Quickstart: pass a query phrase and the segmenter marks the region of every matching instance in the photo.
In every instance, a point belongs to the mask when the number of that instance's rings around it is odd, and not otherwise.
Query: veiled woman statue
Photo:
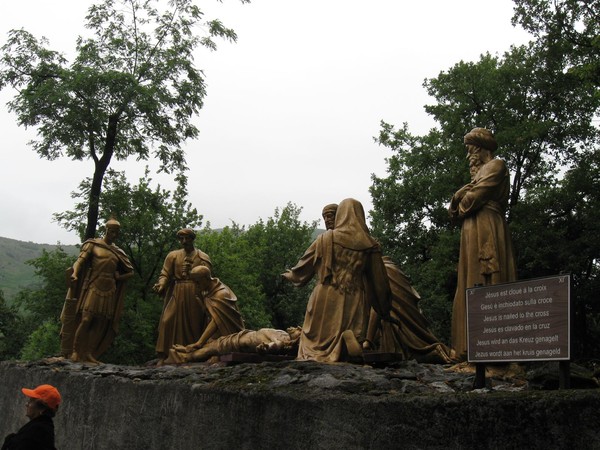
[[[285,272],[283,277],[298,286],[306,285],[316,274],[317,282],[308,303],[299,344],[298,358],[328,362],[341,361],[362,354],[361,346],[366,337],[369,318],[369,312],[371,307],[384,318],[388,318],[390,310],[390,288],[379,245],[370,235],[366,225],[363,205],[356,200],[350,198],[342,201],[338,206],[334,229],[321,234],[311,245],[294,268]]]

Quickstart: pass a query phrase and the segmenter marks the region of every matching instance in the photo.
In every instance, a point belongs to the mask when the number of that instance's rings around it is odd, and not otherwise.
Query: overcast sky
[[[249,5],[233,0],[206,0],[197,2],[210,18],[219,18],[238,33],[238,43],[220,42],[217,52],[198,51],[195,64],[205,72],[209,92],[197,122],[201,132],[199,139],[186,143],[190,200],[214,229],[232,224],[249,225],[272,216],[276,207],[283,207],[290,201],[303,208],[302,219],[308,221],[319,219],[322,206],[350,196],[360,200],[368,211],[372,206],[369,191],[372,175],[385,176],[387,151],[373,142],[383,120],[398,126],[407,121],[413,133],[425,134],[435,124],[422,108],[432,102],[422,86],[424,79],[435,77],[461,60],[476,61],[481,53],[503,54],[513,44],[522,44],[530,37],[510,23],[513,6],[512,0],[254,0]],[[0,236],[39,243],[78,244],[78,236],[62,229],[52,219],[52,213],[73,209],[72,191],[76,190],[81,179],[94,173],[92,161],[43,160],[26,144],[36,133],[17,127],[15,115],[8,113],[5,105],[14,93],[6,89],[0,93],[0,126],[2,133],[0,176]],[[24,0],[3,3],[0,19],[0,42],[4,44],[9,29],[22,28],[50,40],[50,47],[72,56],[76,36],[85,34],[84,17],[90,2],[81,0]],[[126,170],[131,183],[138,181],[146,164],[132,160],[126,163],[112,162],[113,169]],[[164,187],[174,186],[167,176],[153,176]]]

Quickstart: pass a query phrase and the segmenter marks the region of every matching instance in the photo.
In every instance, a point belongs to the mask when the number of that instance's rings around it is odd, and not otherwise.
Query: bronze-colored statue
[[[83,362],[98,363],[97,358],[107,350],[116,335],[124,304],[124,288],[126,280],[135,274],[126,253],[114,244],[120,232],[120,222],[111,219],[106,222],[106,233],[102,239],[90,239],[84,242],[77,260],[68,272],[70,285],[62,315],[61,344],[63,355],[75,361]]]
[[[511,238],[505,216],[509,198],[510,180],[509,172],[504,161],[494,158],[494,153],[497,149],[497,143],[492,133],[485,128],[475,128],[464,136],[464,143],[467,149],[471,176],[471,182],[459,189],[452,198],[449,208],[450,218],[462,221],[460,253],[458,267],[458,282],[453,306],[452,321],[452,346],[461,359],[465,358],[467,349],[466,328],[466,309],[465,290],[476,285],[492,285],[516,280],[516,271]]]
[[[343,360],[354,353],[349,344],[353,347],[357,341],[360,345],[366,338],[369,315],[371,307],[384,318],[389,318],[390,308],[390,289],[379,245],[370,235],[366,224],[364,210],[361,203],[353,199],[345,199],[339,205],[335,219],[335,228],[320,235],[307,250],[295,267],[285,272],[283,277],[298,286],[306,285],[316,274],[317,283],[310,297],[308,304],[299,345],[298,358],[328,362]]]
[[[168,359],[164,360],[166,364],[176,364],[200,361],[205,361],[214,356],[229,354],[233,352],[287,355],[296,355],[299,337],[301,332],[299,327],[290,327],[287,331],[265,328],[256,331],[250,330],[243,330],[227,336],[223,336],[206,344],[201,348],[196,350],[180,345],[176,345],[170,350]]]
[[[429,323],[422,313],[419,307],[420,296],[401,269],[387,256],[383,256],[385,267],[391,290],[391,313],[392,321],[383,321],[375,311],[371,309],[367,338],[363,344],[364,349],[387,353],[396,353],[407,359],[415,359],[422,362],[435,363],[450,363],[455,361],[452,350],[438,340],[429,328]],[[322,214],[327,229],[333,229],[338,205],[331,204],[324,207]]]
[[[198,266],[191,269],[190,278],[196,283],[197,289],[197,298],[199,302],[203,302],[208,314],[208,323],[204,331],[198,341],[192,344],[187,345],[186,348],[190,351],[203,347],[208,341],[221,336],[227,336],[238,332],[244,329],[244,323],[241,315],[237,307],[237,298],[230,288],[223,283],[217,278],[213,278],[209,268],[205,266]]]
[[[185,228],[178,231],[177,236],[182,248],[171,252],[166,256],[162,270],[157,283],[153,286],[154,291],[163,296],[164,300],[163,311],[160,318],[156,351],[160,360],[166,359],[169,349],[175,344],[189,345],[196,342],[200,339],[208,321],[205,305],[198,300],[196,283],[189,277],[193,268],[199,266],[205,266],[210,269],[212,265],[209,256],[193,246],[196,235],[193,229]]]

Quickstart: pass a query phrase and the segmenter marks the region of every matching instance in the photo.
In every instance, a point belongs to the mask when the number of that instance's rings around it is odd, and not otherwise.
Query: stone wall
[[[543,449],[600,449],[600,389],[558,391],[461,391],[452,387],[469,384],[464,375],[452,375],[440,384],[432,378],[443,369],[415,364],[383,369],[339,364],[330,365],[305,362],[285,362],[241,365],[229,367],[206,366],[147,368],[104,365],[92,368],[63,361],[47,361],[34,363],[0,362],[1,437],[25,424],[25,399],[19,388],[48,383],[59,387],[64,399],[55,421],[58,449],[114,450],[139,449],[417,449],[429,448],[450,449],[515,449],[520,448]]]

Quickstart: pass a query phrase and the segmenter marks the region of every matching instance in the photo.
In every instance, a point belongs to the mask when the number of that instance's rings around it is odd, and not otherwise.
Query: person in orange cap
[[[55,449],[54,442],[55,442],[53,418],[62,400],[59,391],[53,386],[45,384],[32,389],[22,388],[22,392],[29,398],[26,407],[26,415],[30,420],[16,433],[9,434],[5,439],[4,443],[1,450],[37,449],[41,450],[48,449]]]

